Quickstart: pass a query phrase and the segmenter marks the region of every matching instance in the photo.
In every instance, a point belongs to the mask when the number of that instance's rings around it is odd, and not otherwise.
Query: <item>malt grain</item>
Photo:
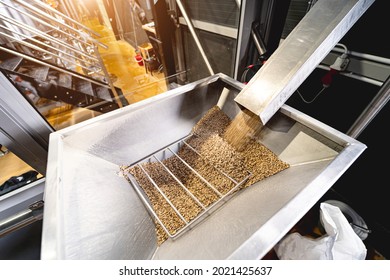
[[[185,141],[198,152],[193,151],[190,147],[183,145],[176,154],[192,167],[197,173],[192,170],[178,158],[174,155],[161,161],[181,183],[180,185],[159,162],[143,162],[142,166],[188,223],[204,211],[202,207],[183,189],[182,184],[204,207],[208,207],[217,201],[221,195],[225,195],[237,185],[224,174],[238,182],[246,178],[250,172],[251,176],[239,189],[245,188],[265,178],[273,175],[289,167],[287,163],[280,160],[275,154],[262,144],[256,141],[255,137],[262,127],[259,119],[246,111],[241,111],[233,121],[215,105],[195,125],[192,130],[193,135]],[[149,199],[155,212],[166,228],[172,235],[185,226],[185,222],[175,212],[138,166],[132,166],[127,171],[134,177]],[[156,231],[159,246],[168,238],[167,234],[157,222]]]

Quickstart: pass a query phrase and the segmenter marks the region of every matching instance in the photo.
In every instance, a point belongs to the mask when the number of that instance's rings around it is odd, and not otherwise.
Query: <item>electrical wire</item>
[[[315,96],[314,98],[309,101],[305,99],[298,89],[296,91],[304,103],[310,104],[311,103],[315,101],[316,99],[327,87],[323,87]]]
[[[336,46],[342,47],[344,50],[344,54],[347,55],[348,55],[348,51],[349,53],[347,46],[343,44],[339,43],[337,43]]]
[[[252,64],[246,67],[241,76],[241,77],[240,81],[243,83],[248,83],[251,78],[255,75],[262,66],[263,65],[265,61],[260,59],[262,59],[263,58],[259,58],[257,62],[258,63]],[[251,76],[248,77],[248,72],[249,72],[252,71]]]
[[[249,70],[249,68],[246,68],[243,72],[241,76],[241,82],[245,83],[243,82],[245,82],[247,78],[247,74]]]

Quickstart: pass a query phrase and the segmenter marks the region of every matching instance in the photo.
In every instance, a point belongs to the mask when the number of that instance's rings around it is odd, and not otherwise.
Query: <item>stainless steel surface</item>
[[[370,103],[358,118],[347,132],[348,135],[356,139],[360,134],[375,117],[386,105],[390,98],[390,75],[382,86],[379,91]]]
[[[4,195],[0,196],[0,221],[6,220],[10,217],[15,215],[29,208],[29,206],[35,202],[43,199],[43,195],[45,182],[45,177],[31,183]]]
[[[232,178],[223,171],[214,166],[213,168],[224,177],[225,177],[235,185],[225,194],[220,193],[210,182],[197,172],[195,167],[188,163],[174,151],[179,150],[184,146],[189,148],[200,157],[202,157],[195,148],[192,147],[186,140],[192,137],[197,137],[191,134],[182,139],[179,140],[145,158],[126,168],[124,170],[123,174],[129,181],[137,192],[149,211],[162,227],[166,233],[170,238],[174,239],[183,234],[209,215],[229,199],[232,195],[241,185],[247,181],[251,174],[248,170],[248,175],[242,180],[238,182]],[[175,207],[173,203],[164,193],[146,170],[142,167],[142,163],[148,163],[151,162],[158,162],[168,173],[186,192],[186,193],[204,210],[191,220],[188,220],[182,216],[179,210]],[[178,228],[175,233],[171,233],[160,219],[154,210],[144,191],[137,181],[129,172],[128,169],[136,166],[141,169],[147,178],[163,197],[180,219],[184,222],[184,226]],[[219,198],[209,206],[203,204],[185,187],[184,183],[179,180],[162,161],[172,156],[177,158],[187,166],[195,176],[204,182]],[[204,158],[207,163],[209,161]],[[208,163],[212,166],[214,164]]]
[[[273,115],[287,100],[310,74],[375,0],[323,0],[317,2],[282,43],[250,81],[236,98],[235,101],[259,116],[263,124],[267,123]]]
[[[363,152],[366,146],[354,139],[284,104],[262,130],[258,140],[270,149],[291,167],[275,175],[265,179],[239,192],[220,208],[192,229],[174,240],[168,240],[158,247],[153,219],[133,188],[129,184],[125,178],[120,176],[120,166],[132,164],[188,134],[196,123],[217,101],[224,87],[230,88],[230,93],[222,110],[232,119],[241,110],[234,100],[242,88],[242,84],[221,73],[177,88],[64,129],[51,133],[46,180],[41,259],[240,259],[258,259],[263,257],[308,211]]]
[[[0,238],[8,234],[16,231],[30,224],[42,219],[43,215],[43,205],[44,205],[43,201],[38,201],[29,206],[29,208],[14,215],[4,220],[0,220]]]
[[[261,37],[259,33],[252,27],[251,32],[251,36],[253,41],[255,45],[259,55],[261,56],[265,54],[267,50],[266,49],[264,41]]]

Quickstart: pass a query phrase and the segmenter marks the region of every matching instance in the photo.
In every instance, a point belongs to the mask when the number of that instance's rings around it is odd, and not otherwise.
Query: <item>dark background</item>
[[[389,157],[388,139],[386,130],[389,126],[390,115],[389,104],[387,104],[374,119],[356,139],[368,146],[363,153],[333,186],[323,200],[330,198],[341,200],[354,209],[365,221],[372,232],[364,242],[378,250],[386,259],[390,258],[390,207],[388,191],[389,184],[388,179],[389,165],[387,161]],[[344,133],[348,130],[378,92],[380,87],[354,79],[339,75],[335,77],[330,87],[325,90],[313,103],[309,104],[304,103],[298,94],[294,93],[286,103],[291,106],[319,120]],[[371,6],[340,41],[352,51],[390,58],[390,51],[388,43],[386,24],[388,15],[385,0],[377,0]],[[321,79],[327,72],[317,68],[299,88],[299,90],[306,100],[312,99],[322,87]]]

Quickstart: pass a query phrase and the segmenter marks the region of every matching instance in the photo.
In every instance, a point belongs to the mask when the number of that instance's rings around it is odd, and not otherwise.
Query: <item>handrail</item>
[[[63,34],[72,38],[73,39],[86,44],[89,45],[88,42],[83,41],[76,37],[64,31],[60,28],[49,23],[35,16],[17,8],[9,4],[4,2],[5,1],[0,0],[0,3],[7,7],[12,9],[22,14],[27,16],[43,25],[47,26]],[[93,57],[90,58],[93,59],[97,61],[97,59]]]
[[[91,34],[92,33],[100,37],[97,33],[85,26],[44,3],[33,0],[29,1],[19,0],[14,0],[15,6],[2,0],[0,0],[0,7],[4,6],[37,23],[42,25],[46,30],[40,30],[34,24],[30,25],[22,20],[15,19],[7,14],[0,14],[0,18],[4,23],[0,25],[0,36],[7,39],[10,43],[14,42],[18,44],[22,47],[26,47],[55,57],[54,61],[46,61],[25,50],[19,51],[11,47],[0,45],[0,50],[33,62],[91,83],[111,90],[115,97],[119,99],[119,95],[111,80],[108,72],[98,51],[98,46],[108,49],[106,45],[93,38]],[[60,63],[70,63],[82,68],[83,73],[79,73],[71,69],[68,69]],[[54,32],[60,36],[55,36],[49,32]]]
[[[75,59],[79,60],[80,58],[73,55],[55,47],[40,41],[34,38],[24,34],[11,29],[7,27],[0,24],[0,28],[3,29],[4,29],[25,38],[26,39],[30,40],[38,44],[40,44],[48,48],[53,49],[63,54]],[[16,38],[8,34],[2,34],[4,35],[11,38],[12,39],[17,40]],[[45,51],[51,54],[52,53],[46,50]],[[97,58],[96,60],[99,62]]]
[[[98,45],[106,49],[109,47],[105,45],[97,40],[93,38],[88,34],[81,31],[67,24],[62,22],[50,15],[39,9],[38,9],[30,4],[25,2],[22,0],[15,0],[13,1],[17,2],[31,11],[55,22],[65,27],[74,31],[79,34],[84,39],[86,34],[90,37],[88,39]],[[66,16],[54,9],[45,5],[45,8],[49,8],[53,10],[58,14],[66,18],[69,18]],[[42,2],[39,2],[41,7]],[[79,23],[77,24],[82,26],[84,26]]]
[[[40,47],[34,45],[22,40],[16,38],[11,35],[4,33],[0,31],[0,35],[8,37],[14,40],[19,43],[28,47],[42,52],[47,53],[66,61],[72,63],[76,64],[75,65],[88,70],[91,71],[93,71],[94,70],[90,68],[79,64],[74,61],[68,59],[54,53],[48,51]],[[0,28],[2,27],[0,24]],[[21,34],[24,36],[27,36],[25,35]]]
[[[119,95],[115,87],[112,82],[109,74],[106,68],[104,67],[102,67],[102,70],[105,75],[106,79],[111,90],[117,100],[119,101],[120,96]],[[103,61],[97,49],[97,46],[95,46],[95,51],[99,60],[102,62],[100,63],[104,65]],[[120,107],[122,107],[123,106],[121,102],[118,102],[118,105]]]
[[[100,34],[91,29],[86,26],[67,16],[53,8],[39,0],[31,0],[33,1],[38,5],[44,8],[49,10],[54,13],[60,16],[65,18],[78,26],[99,37],[100,37]],[[14,0],[17,1],[19,0]]]
[[[58,43],[60,45],[66,46],[70,49],[80,54],[81,55],[86,56],[91,58],[95,58],[87,54],[77,49],[62,41],[39,30],[29,26],[16,20],[0,14],[0,19],[2,19],[10,23],[14,24],[23,29],[25,29],[30,32],[34,34],[47,39],[48,40],[54,41]]]
[[[0,45],[0,50],[7,52],[14,55],[19,56],[25,59],[41,65],[47,66],[60,72],[62,72],[73,76],[87,81],[95,84],[99,86],[111,89],[110,85],[90,78],[74,72],[68,70],[52,64],[47,63],[38,59],[29,56],[22,53],[17,52],[17,51],[6,48]]]

